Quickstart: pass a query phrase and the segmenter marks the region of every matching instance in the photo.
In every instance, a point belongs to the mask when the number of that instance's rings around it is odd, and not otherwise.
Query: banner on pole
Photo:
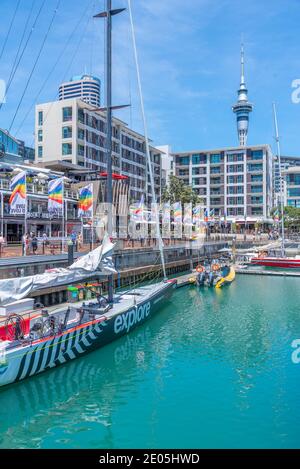
[[[187,238],[190,238],[192,234],[192,203],[186,203],[188,204],[184,204],[184,215],[183,219],[184,229],[184,233]]]
[[[162,237],[164,238],[168,238],[169,240],[171,233],[171,225],[170,227],[171,219],[170,206],[170,202],[166,202],[168,203],[164,203],[162,207]]]
[[[10,189],[12,193],[9,200],[10,210],[10,215],[26,215],[26,202],[27,204],[26,197],[27,197],[26,190],[26,172],[22,171],[15,176],[11,181],[10,185]]]
[[[174,229],[174,238],[177,238],[181,239],[182,237],[182,207],[181,202],[177,202],[173,204],[172,209],[173,207]]]
[[[48,182],[48,212],[54,215],[62,216],[63,214],[63,178],[59,178]]]
[[[93,218],[93,185],[92,183],[88,185],[83,187],[79,190],[78,212],[78,217],[81,218]]]

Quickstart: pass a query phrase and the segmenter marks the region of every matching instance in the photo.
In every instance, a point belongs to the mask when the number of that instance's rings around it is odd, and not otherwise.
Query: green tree
[[[202,202],[201,198],[193,191],[192,187],[185,184],[184,181],[175,176],[170,176],[169,185],[165,187],[162,196],[162,202],[166,202],[170,201],[171,205],[176,202],[181,202],[182,204],[191,203],[193,204],[193,206],[198,204]]]

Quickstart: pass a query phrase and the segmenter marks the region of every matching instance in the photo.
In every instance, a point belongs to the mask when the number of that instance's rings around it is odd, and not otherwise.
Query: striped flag
[[[48,182],[48,212],[53,214],[57,214],[61,215],[63,211],[63,191],[64,189],[63,178],[59,178]]]
[[[79,190],[78,211],[78,216],[80,217],[93,218],[93,184],[89,184],[89,185],[83,187]]]
[[[10,185],[10,189],[12,192],[9,199],[10,210],[10,214],[15,215],[21,215],[19,214],[25,215],[26,211],[26,172],[22,171],[15,176],[11,181]]]

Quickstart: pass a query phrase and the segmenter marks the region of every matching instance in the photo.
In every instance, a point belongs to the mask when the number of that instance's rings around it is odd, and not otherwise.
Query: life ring
[[[214,271],[218,271],[220,268],[219,264],[212,264],[212,270]]]
[[[196,272],[200,273],[204,272],[204,267],[202,265],[198,265],[196,268]]]

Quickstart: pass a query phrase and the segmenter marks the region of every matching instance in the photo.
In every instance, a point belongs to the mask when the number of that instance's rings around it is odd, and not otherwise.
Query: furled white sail
[[[89,277],[96,273],[107,275],[112,274],[116,272],[112,259],[112,253],[114,246],[107,236],[103,241],[102,245],[85,255],[75,261],[72,265],[67,268],[61,268],[51,269],[42,274],[32,276],[0,280],[0,305],[3,306],[26,297],[32,292],[45,288],[54,287],[66,284],[71,284]]]

